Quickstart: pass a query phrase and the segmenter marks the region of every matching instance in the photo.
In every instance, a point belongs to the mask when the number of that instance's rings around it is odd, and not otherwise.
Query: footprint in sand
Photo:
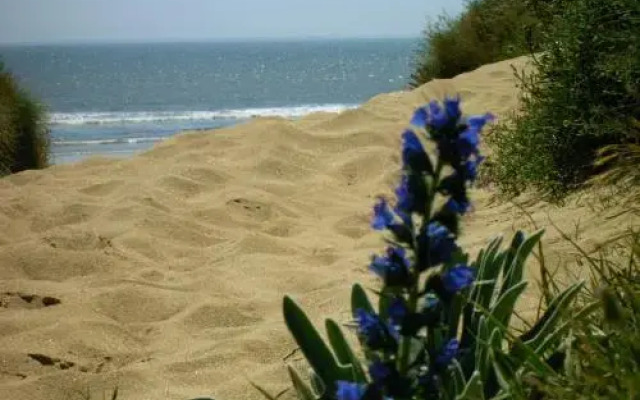
[[[10,308],[33,309],[48,307],[57,305],[61,303],[61,300],[50,296],[42,296],[17,292],[5,292],[0,294],[0,308]]]

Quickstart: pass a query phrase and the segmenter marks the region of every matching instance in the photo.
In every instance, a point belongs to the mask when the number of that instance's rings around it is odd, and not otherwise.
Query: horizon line
[[[84,40],[71,39],[67,40],[45,41],[0,42],[0,46],[44,46],[67,45],[110,45],[133,44],[176,44],[219,43],[247,43],[266,42],[264,43],[289,42],[324,41],[334,40],[338,41],[345,40],[400,40],[419,39],[421,36],[396,35],[398,36],[318,36],[296,37],[253,37],[205,38],[173,38],[151,39],[125,39],[121,40],[113,39]]]

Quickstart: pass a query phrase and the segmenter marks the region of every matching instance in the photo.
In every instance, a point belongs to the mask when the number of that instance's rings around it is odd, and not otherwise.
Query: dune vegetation
[[[597,160],[604,147],[610,162],[613,152],[625,158],[634,153],[639,141],[637,122],[640,117],[640,25],[640,3],[634,0],[616,0],[609,2],[593,0],[475,0],[468,3],[466,11],[456,18],[443,17],[427,26],[424,35],[422,51],[418,53],[412,84],[416,86],[434,78],[445,78],[472,70],[480,65],[522,55],[530,55],[534,67],[527,72],[515,70],[521,91],[520,103],[511,116],[498,125],[489,137],[492,158],[484,175],[504,194],[511,196],[533,189],[549,199],[559,200],[594,176],[606,170],[611,163]]]
[[[4,175],[30,169],[40,169],[48,166],[49,150],[49,132],[46,123],[46,114],[42,105],[35,100],[24,90],[20,88],[15,78],[0,64],[0,175]]]

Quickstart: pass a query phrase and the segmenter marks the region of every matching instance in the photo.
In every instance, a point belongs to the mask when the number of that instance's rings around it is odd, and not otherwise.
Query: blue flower
[[[458,140],[458,149],[460,156],[463,160],[466,160],[473,155],[479,155],[479,149],[478,149],[480,138],[479,140],[480,128],[469,126],[466,130],[461,133]]]
[[[403,299],[398,297],[393,300],[389,306],[388,311],[389,318],[391,323],[398,326],[401,325],[403,320],[408,313],[408,309]]]
[[[472,155],[478,156],[479,152],[478,148],[480,140],[480,134],[486,123],[494,120],[493,114],[488,113],[484,115],[474,116],[467,119],[467,127],[460,135],[458,141],[458,148],[460,155],[463,160],[467,160]]]
[[[378,201],[374,206],[374,213],[371,225],[374,230],[381,230],[385,229],[389,227],[393,224],[394,219],[394,215],[390,209],[385,199],[380,197]]]
[[[477,128],[477,129],[481,130],[484,126],[486,123],[491,122],[495,120],[495,116],[491,113],[487,113],[483,115],[478,115],[469,117],[467,120],[467,124],[471,127]]]
[[[403,141],[402,152],[403,165],[405,169],[411,169],[417,172],[431,172],[430,163],[428,156],[424,148],[417,135],[411,130],[406,130],[402,136]]]
[[[424,128],[427,124],[428,116],[429,118],[428,112],[426,107],[421,107],[417,109],[416,109],[410,123],[414,126],[422,128]]]
[[[396,349],[398,336],[387,324],[382,321],[378,315],[366,311],[362,309],[358,309],[356,312],[356,319],[358,326],[358,332],[365,340],[366,345],[372,350]]]
[[[395,190],[397,201],[395,209],[399,216],[403,219],[405,223],[410,224],[410,218],[411,212],[415,210],[416,206],[415,202],[415,198],[412,192],[409,187],[409,179],[407,175],[403,175],[398,186]]]
[[[476,272],[474,268],[469,267],[463,264],[459,264],[445,272],[442,276],[443,285],[445,290],[450,293],[456,293],[472,285],[475,279]]]
[[[388,365],[384,363],[379,360],[375,360],[369,367],[369,374],[374,383],[378,385],[383,385],[387,378],[392,375],[392,370]]]
[[[454,360],[458,353],[459,347],[459,342],[455,339],[451,339],[441,350],[436,359],[436,363],[439,367],[443,368],[447,366]]]
[[[409,283],[410,273],[409,274],[410,263],[406,256],[406,250],[401,247],[388,247],[386,256],[374,256],[369,268],[373,272],[385,281],[385,285],[390,286],[402,286]]]
[[[446,111],[447,116],[452,120],[456,121],[460,118],[461,114],[460,105],[460,98],[461,97],[457,96],[453,98],[445,97],[444,103],[444,107]]]
[[[427,229],[422,231],[418,236],[419,252],[420,263],[419,268],[423,270],[448,261],[451,259],[453,253],[457,248],[454,237],[446,227],[437,222],[433,222],[428,225]]]
[[[337,400],[360,400],[364,394],[366,389],[365,386],[354,382],[342,381],[336,381],[337,386],[336,395]]]
[[[474,159],[467,160],[464,164],[464,180],[473,183],[477,177],[477,169],[480,164],[484,161],[484,156],[478,156]]]
[[[435,129],[440,129],[447,125],[448,122],[450,121],[449,116],[446,111],[442,109],[438,102],[434,100],[429,103],[429,115],[427,123],[430,128]]]
[[[451,198],[445,203],[445,207],[452,212],[456,213],[461,215],[466,213],[470,209],[470,204],[468,200],[464,199],[457,199]]]

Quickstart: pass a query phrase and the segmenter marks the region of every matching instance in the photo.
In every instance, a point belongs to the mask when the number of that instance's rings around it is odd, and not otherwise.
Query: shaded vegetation
[[[640,231],[632,231],[612,243],[595,255],[583,254],[579,262],[590,271],[592,280],[592,290],[585,294],[584,302],[596,302],[600,306],[588,317],[574,320],[571,332],[566,341],[568,347],[562,373],[538,385],[542,399],[637,399],[640,393]]]
[[[595,164],[599,150],[604,147],[619,154],[622,148],[616,146],[637,143],[640,138],[633,124],[640,115],[640,3],[636,0],[616,0],[605,2],[597,0],[566,0],[530,3],[541,21],[540,38],[541,52],[533,57],[534,71],[530,75],[518,74],[523,93],[521,107],[511,121],[498,127],[490,142],[495,151],[491,175],[503,193],[515,195],[527,189],[535,189],[552,199],[558,199],[607,167],[606,163]]]
[[[0,176],[29,169],[37,169],[46,167],[48,163],[49,147],[49,132],[46,125],[45,114],[43,107],[18,86],[14,77],[0,64]]]
[[[456,17],[441,16],[438,20],[429,22],[423,34],[422,45],[416,55],[414,71],[411,77],[410,86],[417,87],[435,78],[449,78],[474,69],[482,65],[519,56],[538,49],[535,32],[537,25],[537,19],[524,2],[516,0],[473,0],[468,2],[465,12]]]

